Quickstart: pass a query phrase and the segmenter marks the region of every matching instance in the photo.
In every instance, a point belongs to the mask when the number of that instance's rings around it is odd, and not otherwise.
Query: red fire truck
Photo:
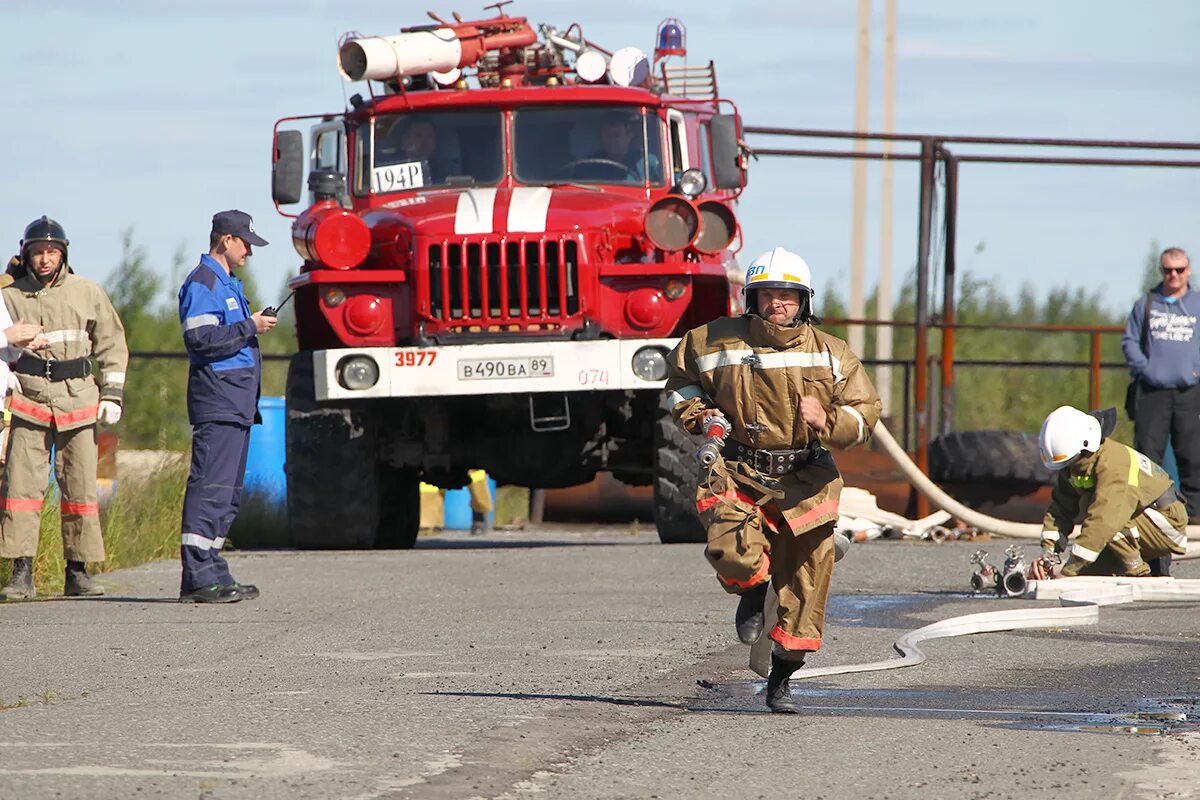
[[[417,537],[420,480],[448,488],[465,485],[468,469],[483,468],[501,483],[535,487],[570,487],[607,470],[626,484],[655,484],[657,527],[663,542],[703,540],[693,505],[696,445],[673,426],[661,399],[666,355],[683,332],[735,309],[734,255],[741,242],[733,205],[747,181],[737,108],[719,97],[713,65],[687,66],[685,28],[674,18],[661,23],[653,61],[634,47],[608,52],[585,37],[579,25],[534,27],[499,10],[496,18],[441,20],[384,37],[345,36],[339,45],[339,64],[347,80],[368,82],[341,113],[320,115],[307,135],[291,128],[308,117],[281,119],[274,136],[273,193],[277,206],[307,202],[291,228],[303,265],[292,282],[299,347],[288,374],[286,452],[290,527],[297,547],[411,547]]]

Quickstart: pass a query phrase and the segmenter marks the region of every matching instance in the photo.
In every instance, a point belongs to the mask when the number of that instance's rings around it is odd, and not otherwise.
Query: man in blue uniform
[[[277,319],[261,311],[252,314],[240,280],[232,275],[234,269],[244,267],[253,247],[268,244],[254,232],[251,216],[241,211],[231,210],[214,214],[209,251],[186,279],[179,292],[179,313],[185,346],[189,355],[188,411],[193,430],[191,470],[183,505],[181,553],[182,567],[180,602],[223,603],[258,597],[258,588],[236,582],[220,552],[238,509],[246,465],[250,426],[261,422],[257,409],[261,372],[258,335],[273,329]]]

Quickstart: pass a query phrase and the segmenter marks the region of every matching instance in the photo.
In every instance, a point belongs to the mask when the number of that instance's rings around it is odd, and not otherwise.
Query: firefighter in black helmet
[[[120,419],[128,353],[122,324],[106,293],[96,284],[73,273],[67,258],[68,240],[61,225],[44,215],[27,226],[20,244],[20,261],[2,292],[4,305],[12,317],[38,323],[45,328],[40,341],[44,348],[35,354],[30,348],[18,353],[12,368],[21,385],[10,401],[12,423],[0,510],[0,558],[13,560],[12,578],[0,591],[0,600],[28,600],[35,596],[32,572],[52,447],[60,492],[61,529],[66,568],[64,593],[69,596],[93,596],[104,592],[88,575],[85,564],[105,561],[96,497],[97,423],[112,425]]]

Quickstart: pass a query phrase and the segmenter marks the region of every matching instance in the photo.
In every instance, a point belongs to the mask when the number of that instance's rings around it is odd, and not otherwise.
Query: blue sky
[[[120,231],[128,226],[165,277],[181,247],[190,265],[204,248],[212,212],[232,206],[248,210],[272,246],[258,251],[250,267],[268,296],[300,263],[290,244],[288,221],[275,214],[269,196],[270,136],[274,120],[287,115],[340,110],[358,86],[345,83],[335,68],[335,41],[346,30],[385,35],[425,21],[424,9],[486,17],[479,5],[437,5],[409,0],[244,0],[99,2],[3,0],[0,4],[0,86],[7,189],[0,197],[0,234],[14,253],[25,223],[45,212],[63,222],[72,241],[72,263],[83,274],[103,281],[120,257]],[[896,130],[907,132],[1140,139],[1198,140],[1200,3],[1164,0],[1129,5],[1021,0],[992,4],[899,0]],[[1039,287],[1078,282],[1101,290],[1112,309],[1132,305],[1151,240],[1200,251],[1200,170],[963,165],[960,194],[959,265],[977,276]],[[676,15],[686,23],[692,62],[715,60],[722,93],[737,103],[748,125],[848,129],[853,123],[856,8],[853,2],[652,3],[618,0],[597,4],[520,0],[506,10],[564,28],[574,20],[609,50],[631,44],[650,51],[659,19]],[[818,290],[847,294],[851,199],[849,162],[765,159],[755,163],[739,213],[746,239],[744,259],[780,243],[808,258]],[[898,283],[915,260],[916,167],[896,166],[894,265]],[[871,128],[880,125],[883,3],[875,0]],[[868,276],[874,276],[878,259],[879,169],[872,164],[869,204]],[[787,139],[757,139],[754,143],[786,146]]]

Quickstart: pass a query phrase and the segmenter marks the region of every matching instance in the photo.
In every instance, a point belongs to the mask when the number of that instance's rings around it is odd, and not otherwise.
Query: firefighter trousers
[[[1080,575],[1135,575],[1145,568],[1145,563],[1169,555],[1183,555],[1186,551],[1186,530],[1188,511],[1184,502],[1177,502],[1160,511],[1152,508],[1146,509],[1131,520],[1129,524],[1108,543],[1094,562],[1080,570]]]
[[[718,580],[727,592],[739,594],[769,579],[775,588],[779,600],[778,619],[767,635],[784,649],[792,651],[814,651],[820,648],[834,564],[834,521],[799,534],[792,533],[775,503],[770,501],[757,506],[749,496],[736,492],[736,497],[721,496],[715,503],[707,503],[700,516],[707,528],[706,558],[716,571]]]
[[[235,583],[226,561],[220,553],[240,505],[249,441],[250,426],[229,422],[206,422],[194,425],[193,434],[191,468],[183,504],[181,548],[181,595],[214,584],[231,585]]]
[[[0,515],[0,558],[33,557],[37,552],[43,503],[47,487],[51,449],[54,453],[54,470],[60,494],[61,531],[65,561],[101,562],[106,559],[100,524],[97,491],[98,433],[95,424],[64,431],[35,425],[13,416],[8,443],[8,457],[5,464],[3,511]]]

